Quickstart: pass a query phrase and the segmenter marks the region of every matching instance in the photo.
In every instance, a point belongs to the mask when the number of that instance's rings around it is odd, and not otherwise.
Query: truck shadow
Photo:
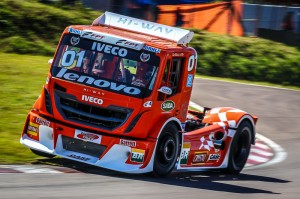
[[[44,159],[39,159],[32,163],[36,165],[47,165],[53,169],[66,173],[84,173],[120,178],[135,180],[158,183],[169,185],[191,188],[233,193],[253,193],[276,194],[280,194],[262,188],[258,189],[258,188],[245,187],[246,185],[246,183],[240,183],[245,185],[245,186],[237,185],[242,181],[249,181],[258,182],[281,183],[289,183],[290,181],[270,177],[254,175],[242,173],[238,175],[230,175],[219,172],[206,171],[204,172],[188,172],[174,171],[167,177],[155,177],[150,175],[140,174],[127,174],[97,167],[90,165],[85,164],[62,158],[47,159],[43,158]]]

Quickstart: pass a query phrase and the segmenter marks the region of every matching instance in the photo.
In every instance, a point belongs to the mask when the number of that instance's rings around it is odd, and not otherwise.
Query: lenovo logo
[[[56,77],[71,81],[98,88],[108,89],[122,93],[133,95],[139,95],[141,92],[141,90],[135,87],[127,86],[123,84],[119,84],[105,80],[101,79],[96,79],[92,77],[84,75],[80,75],[75,73],[69,72],[67,72],[68,70],[62,67],[56,76]],[[88,101],[92,99],[91,98],[89,98]],[[98,104],[98,102],[100,101],[96,100]],[[91,100],[95,101],[94,100],[94,99]],[[83,98],[86,99],[88,98]]]

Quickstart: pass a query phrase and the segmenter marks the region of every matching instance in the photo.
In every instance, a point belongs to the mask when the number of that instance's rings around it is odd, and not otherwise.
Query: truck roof
[[[187,45],[192,38],[194,33],[188,30],[178,28],[138,19],[117,14],[108,12],[106,12],[102,15],[94,20],[93,24],[89,26],[83,25],[70,26],[68,31],[74,33],[78,30],[77,34],[79,34],[83,37],[95,40],[103,41],[105,36],[107,40],[114,40],[112,35],[120,39],[125,39],[137,44],[136,46],[143,46],[144,44],[162,49],[181,47]],[[140,50],[138,47],[134,49]],[[95,35],[92,38],[91,34]]]

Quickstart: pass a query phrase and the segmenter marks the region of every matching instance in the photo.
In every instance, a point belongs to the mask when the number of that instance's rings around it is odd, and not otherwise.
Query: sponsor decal
[[[132,147],[136,147],[136,141],[127,140],[123,139],[120,139],[120,145],[122,145]]]
[[[73,36],[72,38],[71,36],[70,42],[72,46],[73,46],[77,45],[80,41],[80,38],[78,37]]]
[[[184,55],[184,53],[173,53],[172,56],[175,57],[183,57]]]
[[[143,80],[139,79],[135,79],[134,82],[133,80],[131,84],[135,86],[141,87],[145,87],[145,83],[144,85]]]
[[[200,139],[201,144],[199,148],[199,149],[203,149],[203,148],[209,151],[212,149],[214,149],[213,141],[209,139],[210,140],[205,139],[203,135]]]
[[[129,27],[139,28],[137,29],[143,29],[143,31],[153,34],[157,34],[156,35],[160,33],[165,34],[170,34],[175,30],[171,27],[162,25],[160,24],[154,23],[127,17],[123,16],[117,18],[117,23],[119,23],[123,25],[126,25],[128,29],[133,29]]]
[[[145,150],[133,148],[131,150],[131,159],[130,157],[131,162],[143,163],[144,159]]]
[[[27,129],[27,134],[34,136],[37,136],[38,134],[38,129],[39,125],[32,122],[30,122]]]
[[[148,62],[150,59],[150,54],[142,53],[140,56],[140,60],[143,62]]]
[[[101,143],[102,136],[100,135],[95,134],[88,132],[80,130],[75,129],[77,130],[75,130],[75,135],[74,137],[78,139],[81,139],[82,140],[91,142],[99,144]]]
[[[94,50],[101,52],[103,52],[109,54],[116,55],[121,57],[125,57],[126,56],[128,52],[127,49],[123,48],[122,48],[115,46],[110,45],[97,42],[93,42],[91,50],[96,51]]]
[[[86,157],[85,157],[73,154],[67,155],[67,156],[78,160],[87,161],[91,159]]]
[[[39,125],[50,126],[50,121],[47,120],[39,117],[36,118],[36,123],[41,124]]]
[[[81,35],[82,31],[80,30],[75,29],[71,27],[69,29],[69,33]]]
[[[84,95],[82,95],[82,100],[85,101],[97,104],[103,104],[103,100],[95,97]]]
[[[193,75],[192,74],[188,74],[187,79],[186,87],[192,87],[193,79]]]
[[[121,15],[113,13],[107,12],[106,11],[102,18],[99,19],[94,22],[96,24],[103,24],[133,31],[161,37],[170,40],[178,42],[180,44],[186,43],[190,41],[192,35],[194,34],[190,32],[190,31],[178,28],[160,24],[143,20],[138,19]]]
[[[204,163],[206,159],[207,155],[206,153],[195,153],[193,160],[193,163]]]
[[[174,109],[175,107],[175,103],[173,101],[169,100],[168,100],[164,102],[163,102],[161,106],[161,109],[164,111],[170,111]]]
[[[105,38],[105,36],[97,32],[89,31],[82,31],[81,37],[89,39],[91,39],[99,41],[103,41]]]
[[[171,95],[172,93],[172,89],[166,86],[162,86],[158,91],[168,95]]]
[[[162,51],[160,49],[145,45],[143,48],[143,49],[147,51],[156,53],[160,53]]]
[[[123,39],[121,39],[117,41],[116,44],[117,45],[126,47],[130,48],[135,49],[140,45],[140,43],[136,43],[132,41]]]
[[[111,44],[113,44],[124,47],[137,50],[141,50],[143,48],[144,44],[143,42],[133,40],[111,35],[110,34],[102,33],[94,31],[89,30],[86,30],[82,31],[81,37],[94,40]]]
[[[106,94],[103,92],[102,92],[88,88],[83,88],[83,91],[86,92],[93,94],[104,95]]]
[[[191,144],[188,142],[184,143],[183,144],[183,145],[180,156],[180,165],[186,165],[188,160],[188,158],[190,151]]]
[[[80,75],[75,73],[69,72],[67,72],[68,70],[64,68],[61,68],[57,75],[54,77],[60,78],[71,81],[84,84],[85,85],[92,86],[98,88],[106,88],[110,89],[114,91],[123,92],[130,95],[139,95],[141,92],[142,91],[138,88],[127,86],[123,84],[119,84],[105,80],[101,79],[96,79],[92,77],[84,75]]]
[[[148,101],[146,102],[145,102],[143,106],[146,108],[151,108],[152,106],[152,101]]]
[[[221,155],[219,154],[210,154],[208,160],[212,160],[216,161],[220,159]]]

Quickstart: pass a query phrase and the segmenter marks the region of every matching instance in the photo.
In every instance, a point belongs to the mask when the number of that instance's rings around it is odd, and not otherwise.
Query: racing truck
[[[34,154],[50,158],[57,156],[120,172],[131,173],[152,173],[156,176],[166,176],[175,168],[179,170],[199,170],[216,169],[233,174],[238,174],[244,167],[250,151],[251,144],[255,144],[255,125],[258,118],[238,109],[229,107],[207,108],[200,110],[189,109],[190,98],[196,71],[197,53],[193,48],[188,46],[194,33],[188,30],[125,16],[109,12],[105,12],[89,25],[72,25],[65,28],[60,40],[53,59],[49,60],[51,67],[41,93],[27,117],[20,140],[21,144],[29,147]]]

